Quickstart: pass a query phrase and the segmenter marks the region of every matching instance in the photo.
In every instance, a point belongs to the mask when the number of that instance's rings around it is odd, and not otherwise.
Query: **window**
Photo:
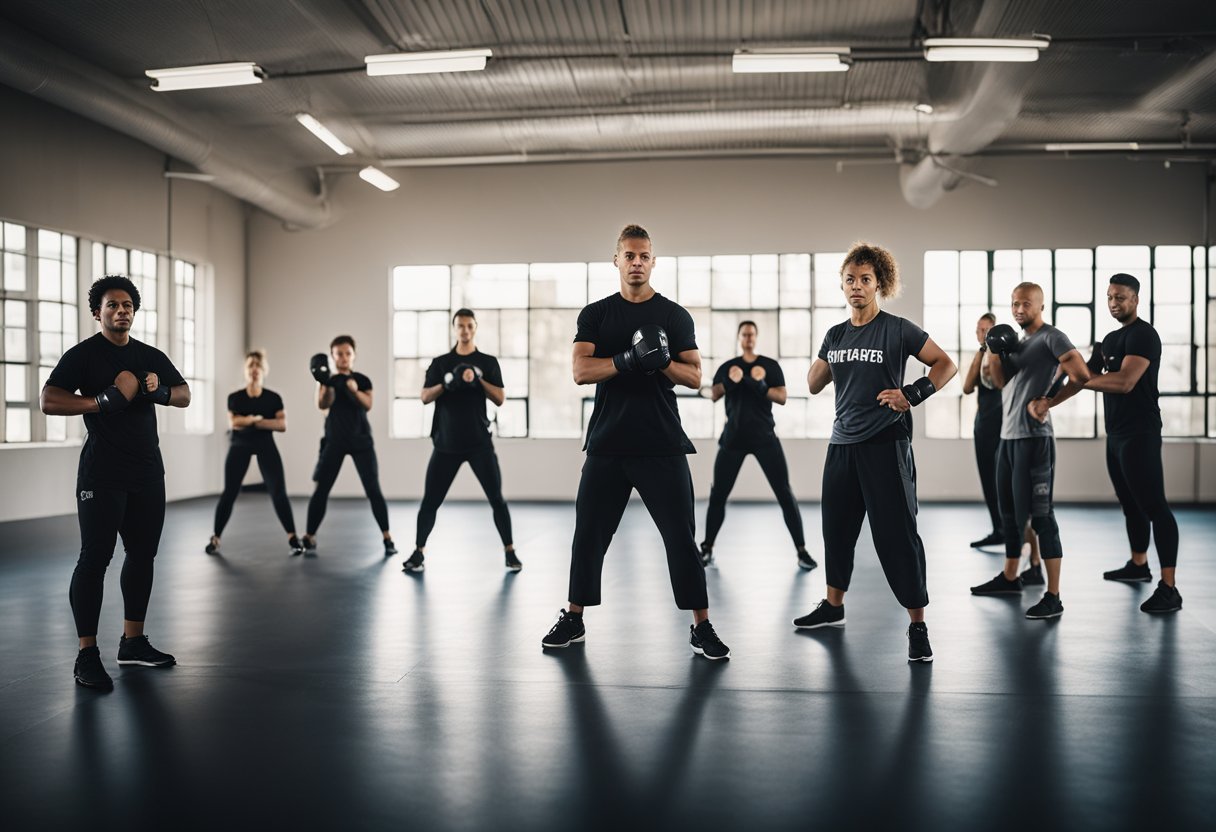
[[[128,277],[135,285],[141,296],[141,305],[130,332],[131,337],[153,346],[158,346],[159,326],[159,299],[158,258],[154,253],[99,243],[92,243],[92,276],[94,280],[106,275],[120,275]]]
[[[0,227],[0,248],[3,252],[0,265],[0,303],[3,307],[0,323],[3,339],[0,343],[0,384],[3,388],[3,395],[0,399],[0,438],[5,442],[29,442],[32,438],[32,403],[33,393],[31,381],[32,329],[33,320],[27,274],[27,230],[24,226],[4,222]]]
[[[569,358],[578,312],[584,305],[619,291],[619,271],[610,262],[399,266],[392,271],[394,384],[392,435],[399,438],[428,436],[433,407],[422,405],[418,397],[429,361],[451,348],[450,317],[460,306],[474,309],[478,320],[477,347],[497,356],[502,366],[507,399],[502,408],[489,408],[498,436],[528,436],[536,438],[579,438],[583,433],[592,408],[593,388],[576,386],[571,379]],[[788,436],[828,436],[833,416],[831,396],[811,399],[803,381],[827,329],[847,316],[838,278],[843,253],[658,257],[651,281],[656,290],[686,307],[695,320],[706,385],[719,364],[736,354],[737,323],[748,318],[758,322],[762,351],[782,362],[790,395],[789,404],[776,410],[779,433]],[[692,391],[677,388],[682,421],[690,437],[710,438],[718,434],[725,421],[724,402],[715,404]]]
[[[925,255],[924,326],[931,336],[959,365],[959,376],[925,404],[927,433],[934,438],[969,438],[975,409],[975,396],[961,396],[961,380],[977,349],[973,330],[980,314],[991,309],[999,323],[1013,324],[1008,304],[1013,287],[1024,280],[1038,283],[1045,291],[1045,319],[1063,331],[1087,359],[1094,343],[1119,327],[1103,306],[1110,275],[1119,272],[1131,273],[1141,281],[1139,315],[1155,326],[1164,344],[1159,379],[1164,436],[1212,436],[1216,379],[1210,369],[1213,356],[1206,334],[1216,323],[1204,248],[1187,246],[1100,246],[1094,249],[963,251],[928,251]],[[1094,391],[1083,391],[1051,415],[1057,437],[1086,438],[1103,434],[1101,399]]]
[[[191,390],[193,404],[184,410],[184,427],[189,432],[209,433],[212,428],[210,401],[210,370],[208,352],[206,348],[207,337],[206,318],[201,289],[199,271],[194,264],[174,259],[173,264],[175,307],[175,363]]]

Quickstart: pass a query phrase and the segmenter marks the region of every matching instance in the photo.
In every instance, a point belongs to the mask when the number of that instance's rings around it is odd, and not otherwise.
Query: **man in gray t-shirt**
[[[1062,549],[1052,504],[1055,453],[1054,438],[1048,412],[1053,403],[1057,368],[1064,372],[1072,384],[1083,384],[1090,376],[1083,359],[1065,334],[1042,320],[1044,298],[1041,286],[1024,282],[1013,289],[1011,306],[1014,319],[1024,332],[1019,341],[1009,326],[993,326],[986,341],[993,356],[990,366],[994,385],[1002,389],[1003,418],[996,473],[996,482],[1006,548],[1006,560],[1003,572],[988,582],[971,588],[974,595],[996,595],[1021,594],[1024,584],[1048,584],[1041,600],[1025,612],[1028,619],[1058,618],[1064,610],[1058,594]],[[1047,576],[1037,564],[1018,575],[1022,542],[1028,520],[1038,538]]]

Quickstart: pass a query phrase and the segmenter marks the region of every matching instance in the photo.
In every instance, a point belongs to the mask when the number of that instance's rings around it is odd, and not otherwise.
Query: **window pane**
[[[829,391],[807,399],[806,423],[805,434],[808,438],[829,438],[831,434],[835,413],[834,397]]]
[[[38,262],[39,266],[39,290],[38,295],[40,299],[49,300],[60,300],[62,295],[61,262],[54,260],[40,258]]]
[[[504,310],[499,313],[499,357],[517,357],[524,358],[528,357],[529,313],[525,310]],[[557,318],[567,322],[568,330],[566,348],[568,354],[576,330],[577,312],[564,311],[558,314]]]
[[[65,441],[67,437],[67,421],[65,416],[45,416],[46,424],[46,437],[47,441]]]
[[[780,312],[779,327],[779,355],[783,358],[788,357],[806,357],[812,355],[813,348],[811,338],[811,314],[809,310],[797,309],[784,309]]]
[[[926,428],[926,435],[931,438],[953,439],[960,437],[960,422],[959,401],[957,397],[940,397],[935,396],[925,401],[921,407]],[[915,418],[922,414],[914,414]]]
[[[959,262],[958,253],[953,251],[927,251],[924,257],[924,305],[956,305],[959,301]]]
[[[588,292],[589,302],[593,302],[613,294],[619,293],[620,287],[619,270],[610,262],[588,263]]]
[[[432,310],[437,309],[448,310],[450,302],[450,270],[448,266],[401,266],[393,269],[392,278],[394,308],[400,310]]]
[[[712,438],[714,417],[712,402],[699,396],[682,396],[677,396],[680,419],[685,432],[690,438]]]
[[[394,314],[393,323],[393,356],[398,357],[416,357],[418,353],[418,313],[409,311],[399,311]]]
[[[1083,350],[1092,343],[1091,325],[1092,321],[1092,312],[1089,307],[1066,306],[1057,308],[1055,326],[1064,332],[1078,349]]]
[[[12,223],[3,223],[3,248],[8,251],[13,252],[24,252],[26,249],[26,227]]]
[[[27,306],[26,302],[18,300],[6,300],[4,303],[4,325],[7,327],[25,327],[27,319]]]
[[[105,273],[115,275],[126,275],[129,273],[128,264],[128,253],[126,249],[110,246],[106,246],[105,251]]]
[[[1191,337],[1192,310],[1190,305],[1176,305],[1154,304],[1152,322],[1164,344],[1191,344]]]
[[[809,309],[811,302],[811,258],[809,254],[789,254],[780,256],[780,306]]]
[[[522,399],[507,399],[501,407],[497,408],[497,413],[492,416],[496,430],[497,435],[501,437],[522,437],[527,436],[527,402]]]
[[[61,235],[55,232],[44,230],[38,230],[38,253],[40,257],[59,259],[62,255],[62,244]]]
[[[28,362],[27,333],[26,329],[10,328],[6,327],[4,331],[4,349],[3,358],[8,361],[15,362]]]
[[[430,363],[430,359],[422,358],[411,358],[394,360],[394,396],[398,398],[418,397],[424,384],[425,370]]]
[[[1191,392],[1191,369],[1190,364],[1192,349],[1188,346],[1178,346],[1164,345],[1162,349],[1162,356],[1159,374],[1159,389],[1163,392],[1174,392],[1187,393]]]
[[[927,306],[924,310],[924,328],[939,346],[948,351],[957,351],[960,346],[957,308],[944,306]]]
[[[841,286],[841,277],[840,272],[845,252],[835,252],[833,253],[814,253],[813,258],[814,282],[814,305],[819,306],[837,306],[843,309],[845,302]]]
[[[783,357],[780,362],[782,370],[786,380],[787,394],[790,398],[797,397],[805,398],[810,396],[809,390],[806,379],[812,362],[811,358],[799,358]]]
[[[531,306],[536,307],[550,307],[581,308],[587,304],[587,272],[586,265],[582,263],[535,263],[530,265],[531,291]]]
[[[12,291],[23,292],[27,289],[26,276],[26,258],[24,254],[4,253],[4,289]]]
[[[31,438],[31,412],[29,408],[9,407],[6,413],[6,421],[5,440],[9,442],[29,442]]]
[[[24,365],[14,364],[5,364],[4,368],[5,382],[5,400],[9,402],[26,402],[30,400],[27,389],[28,367]]]
[[[1056,252],[1056,267],[1055,298],[1057,303],[1089,303],[1093,302],[1094,274],[1092,263],[1092,252],[1087,249],[1081,250],[1063,249]]]
[[[523,398],[529,396],[529,383],[528,360],[524,358],[498,358],[503,377],[504,388],[511,397]]]
[[[466,307],[475,311],[479,308],[527,308],[529,295],[528,264],[477,264],[470,266],[457,266],[452,268],[452,303],[455,308]]]
[[[1051,411],[1050,417],[1055,435],[1062,438],[1092,438],[1095,434],[1095,392],[1088,390],[1083,390],[1064,405]]]
[[[451,334],[451,324],[448,312],[444,311],[418,313],[418,357],[429,358],[449,352],[453,348],[454,340]]]
[[[1203,436],[1203,412],[1204,398],[1196,396],[1167,396],[1160,399],[1163,435],[1180,437]]]
[[[705,307],[710,305],[711,257],[678,257],[678,281],[679,293],[678,302],[685,307]]]
[[[812,325],[812,345],[813,353],[816,357],[828,330],[848,318],[848,313],[839,309],[816,309],[813,314]]]
[[[790,397],[784,407],[773,407],[776,434],[781,438],[803,438],[807,436],[807,400],[803,398],[796,398]]]
[[[778,255],[752,255],[751,260],[751,307],[755,309],[772,309],[778,307]]]
[[[677,273],[677,258],[666,256],[655,257],[655,265],[651,273],[650,284],[655,291],[670,299],[677,299],[678,288]]]
[[[530,339],[529,388],[529,436],[544,438],[571,438],[580,436],[582,431],[582,398],[589,389],[574,385],[568,360],[574,331],[574,323],[569,312],[561,310],[533,310],[531,317],[531,326],[522,330]]]

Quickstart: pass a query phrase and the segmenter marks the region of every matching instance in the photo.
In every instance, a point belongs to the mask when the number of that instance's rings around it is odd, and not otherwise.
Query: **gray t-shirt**
[[[909,413],[901,414],[879,404],[877,397],[882,390],[901,388],[907,359],[918,354],[929,338],[926,332],[906,319],[881,311],[874,319],[862,327],[855,327],[847,320],[829,329],[818,354],[819,358],[829,363],[835,392],[835,416],[830,444],[854,444],[866,441],[901,420],[905,422],[909,438],[911,434],[911,418]]]
[[[1020,370],[1002,389],[1002,419],[1001,440],[1053,436],[1050,414],[1046,422],[1040,423],[1028,414],[1027,407],[1032,400],[1044,396],[1051,385],[1061,357],[1075,348],[1068,337],[1054,326],[1045,323],[1031,336],[1022,338],[1017,355]]]

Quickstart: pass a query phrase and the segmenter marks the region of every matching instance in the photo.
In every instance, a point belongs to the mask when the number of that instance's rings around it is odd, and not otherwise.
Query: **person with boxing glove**
[[[502,474],[491,436],[486,401],[501,406],[506,397],[499,363],[495,357],[479,350],[476,345],[477,320],[472,309],[461,308],[453,315],[452,324],[456,342],[452,350],[435,358],[427,368],[420,401],[435,404],[431,434],[433,450],[425,475],[424,494],[418,512],[415,550],[402,566],[404,571],[414,573],[423,572],[427,542],[436,521],[436,516],[461,466],[467,463],[479,482],[491,507],[494,522],[504,548],[505,567],[513,572],[521,571],[523,565],[515,553],[509,508],[502,493]]]
[[[303,554],[303,542],[297,537],[292,507],[286,491],[284,467],[272,434],[286,430],[285,408],[280,395],[262,385],[269,366],[265,354],[260,349],[246,353],[244,365],[245,386],[227,396],[231,441],[224,467],[224,488],[217,505],[212,536],[204,550],[210,555],[219,554],[222,536],[252,458],[257,457],[258,466],[278,519],[288,537],[288,549],[293,556]],[[314,378],[318,377],[314,366]]]
[[[974,548],[1003,544],[1003,534],[995,484],[995,470],[1001,423],[1001,393],[993,383],[989,367],[991,354],[986,340],[989,332],[996,324],[996,316],[991,312],[985,312],[977,322],[975,332],[978,346],[964,378],[962,389],[964,395],[977,394],[977,406],[973,424],[973,441],[976,461],[983,497],[990,516],[991,533],[969,544]]]
[[[192,396],[188,384],[163,351],[130,337],[130,328],[142,301],[137,287],[126,276],[110,275],[93,282],[88,294],[89,308],[102,329],[63,354],[41,390],[40,407],[46,415],[83,416],[87,435],[81,451],[75,490],[82,546],[68,593],[80,646],[73,673],[79,685],[100,690],[112,690],[112,681],[101,661],[97,638],[106,569],[112,558],[117,536],[121,536],[125,552],[121,581],[125,617],[117,655],[118,664],[163,667],[174,664],[176,658],[153,647],[144,632],[156,557],[165,517],[165,469],[159,446],[155,405],[187,407]]]
[[[917,529],[916,468],[912,447],[912,409],[922,404],[958,372],[953,360],[918,325],[880,309],[880,300],[895,297],[900,289],[899,269],[893,254],[879,246],[859,241],[847,252],[841,268],[841,286],[851,317],[829,329],[808,374],[809,391],[815,396],[831,382],[835,389],[835,416],[823,471],[822,511],[827,597],[810,613],[792,621],[798,629],[845,626],[844,596],[851,582],[857,538],[867,514],[876,552],[892,593],[909,614],[907,658],[914,663],[933,660],[924,613],[928,602],[925,550]],[[928,367],[928,374],[905,384],[905,367],[911,356]]]
[[[970,588],[973,595],[1021,595],[1024,585],[1044,583],[1043,569],[1033,564],[1020,575],[1018,570],[1028,520],[1037,540],[1046,575],[1046,589],[1040,601],[1027,610],[1024,617],[1035,620],[1058,618],[1064,610],[1059,594],[1062,546],[1052,504],[1055,457],[1054,435],[1047,409],[1055,404],[1057,370],[1062,370],[1073,384],[1082,385],[1091,377],[1084,361],[1065,333],[1043,320],[1044,295],[1041,286],[1027,281],[1014,286],[1011,296],[1011,314],[1024,335],[1020,340],[1009,325],[993,326],[985,339],[993,356],[990,366],[994,385],[1002,391],[1002,421],[996,475],[1006,554],[1004,570],[988,582]]]
[[[776,435],[772,406],[786,404],[787,393],[782,369],[776,361],[755,351],[759,328],[754,321],[742,321],[736,329],[741,355],[724,362],[715,373],[709,397],[714,401],[725,398],[727,420],[720,437],[706,519],[706,534],[701,546],[702,564],[712,563],[714,542],[724,520],[726,502],[747,454],[754,455],[781,507],[785,524],[796,548],[797,563],[805,570],[815,569],[818,564],[806,549],[801,514],[789,483],[788,465],[781,445]]]
[[[601,604],[601,576],[605,555],[633,490],[637,489],[662,537],[677,608],[691,610],[690,645],[694,653],[715,660],[730,658],[730,651],[710,624],[705,574],[694,537],[695,524],[692,481],[686,455],[696,451],[681,426],[674,388],[676,384],[696,390],[701,386],[701,367],[692,318],[684,308],[657,293],[649,282],[655,261],[650,235],[640,225],[629,225],[619,235],[613,260],[620,274],[620,292],[586,306],[579,314],[573,350],[573,373],[575,384],[596,384],[595,402],[584,448],[587,454],[576,499],[576,525],[573,539],[567,608],[560,610],[555,624],[542,639],[542,648],[563,648],[585,639],[584,608]]]
[[[317,383],[317,407],[327,413],[318,459],[313,474],[315,489],[308,506],[306,533],[302,540],[305,553],[316,555],[316,534],[326,514],[328,496],[347,455],[352,458],[383,540],[384,555],[388,557],[397,553],[390,531],[387,505],[379,483],[378,466],[370,424],[367,415],[373,404],[373,385],[367,376],[354,370],[356,351],[354,339],[348,335],[339,335],[331,342],[329,355],[317,354],[310,360],[310,370]]]

